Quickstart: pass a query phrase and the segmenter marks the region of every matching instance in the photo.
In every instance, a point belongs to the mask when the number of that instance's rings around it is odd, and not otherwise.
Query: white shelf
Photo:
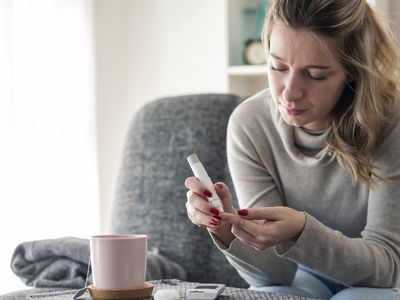
[[[232,66],[228,67],[228,74],[231,76],[254,76],[267,75],[267,66],[265,65],[242,65],[240,66]]]

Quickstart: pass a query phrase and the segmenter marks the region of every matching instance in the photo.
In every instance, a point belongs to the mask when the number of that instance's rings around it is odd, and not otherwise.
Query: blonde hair
[[[384,179],[376,173],[376,167],[370,162],[370,156],[384,128],[389,124],[393,110],[398,100],[399,74],[400,67],[398,50],[389,30],[381,17],[367,4],[366,0],[274,0],[267,16],[263,32],[263,41],[268,54],[269,48],[269,42],[272,29],[275,22],[280,22],[292,28],[305,28],[317,34],[334,38],[338,41],[338,48],[340,60],[350,79],[345,88],[341,97],[331,113],[331,127],[327,140],[328,151],[338,157],[339,161],[350,173],[354,181],[366,184],[370,187],[374,187],[377,179]]]

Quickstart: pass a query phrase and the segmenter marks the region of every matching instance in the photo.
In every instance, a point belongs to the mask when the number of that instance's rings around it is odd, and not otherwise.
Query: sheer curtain
[[[0,0],[0,240],[0,294],[25,287],[10,269],[10,261],[12,253],[18,243],[31,240],[73,236],[86,238],[99,232],[97,157],[96,147],[94,77],[94,59],[92,17],[92,0]]]

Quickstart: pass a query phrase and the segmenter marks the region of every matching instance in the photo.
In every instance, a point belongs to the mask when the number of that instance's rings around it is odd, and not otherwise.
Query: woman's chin
[[[287,125],[295,127],[302,127],[304,125],[302,121],[301,123],[300,120],[295,120],[292,118],[285,115],[281,115],[283,116],[283,119]]]

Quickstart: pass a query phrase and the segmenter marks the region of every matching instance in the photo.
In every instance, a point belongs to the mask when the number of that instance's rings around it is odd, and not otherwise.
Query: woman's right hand
[[[231,232],[231,224],[220,220],[219,211],[215,206],[208,202],[207,197],[211,196],[211,192],[195,177],[188,177],[185,181],[185,185],[189,190],[187,193],[187,198],[186,207],[188,216],[191,222],[197,226],[206,227],[223,243],[228,247],[231,241],[235,238]],[[219,182],[214,185],[216,191],[222,202],[225,212],[229,212],[234,213],[234,210],[232,206],[232,197],[228,187],[223,182]]]

